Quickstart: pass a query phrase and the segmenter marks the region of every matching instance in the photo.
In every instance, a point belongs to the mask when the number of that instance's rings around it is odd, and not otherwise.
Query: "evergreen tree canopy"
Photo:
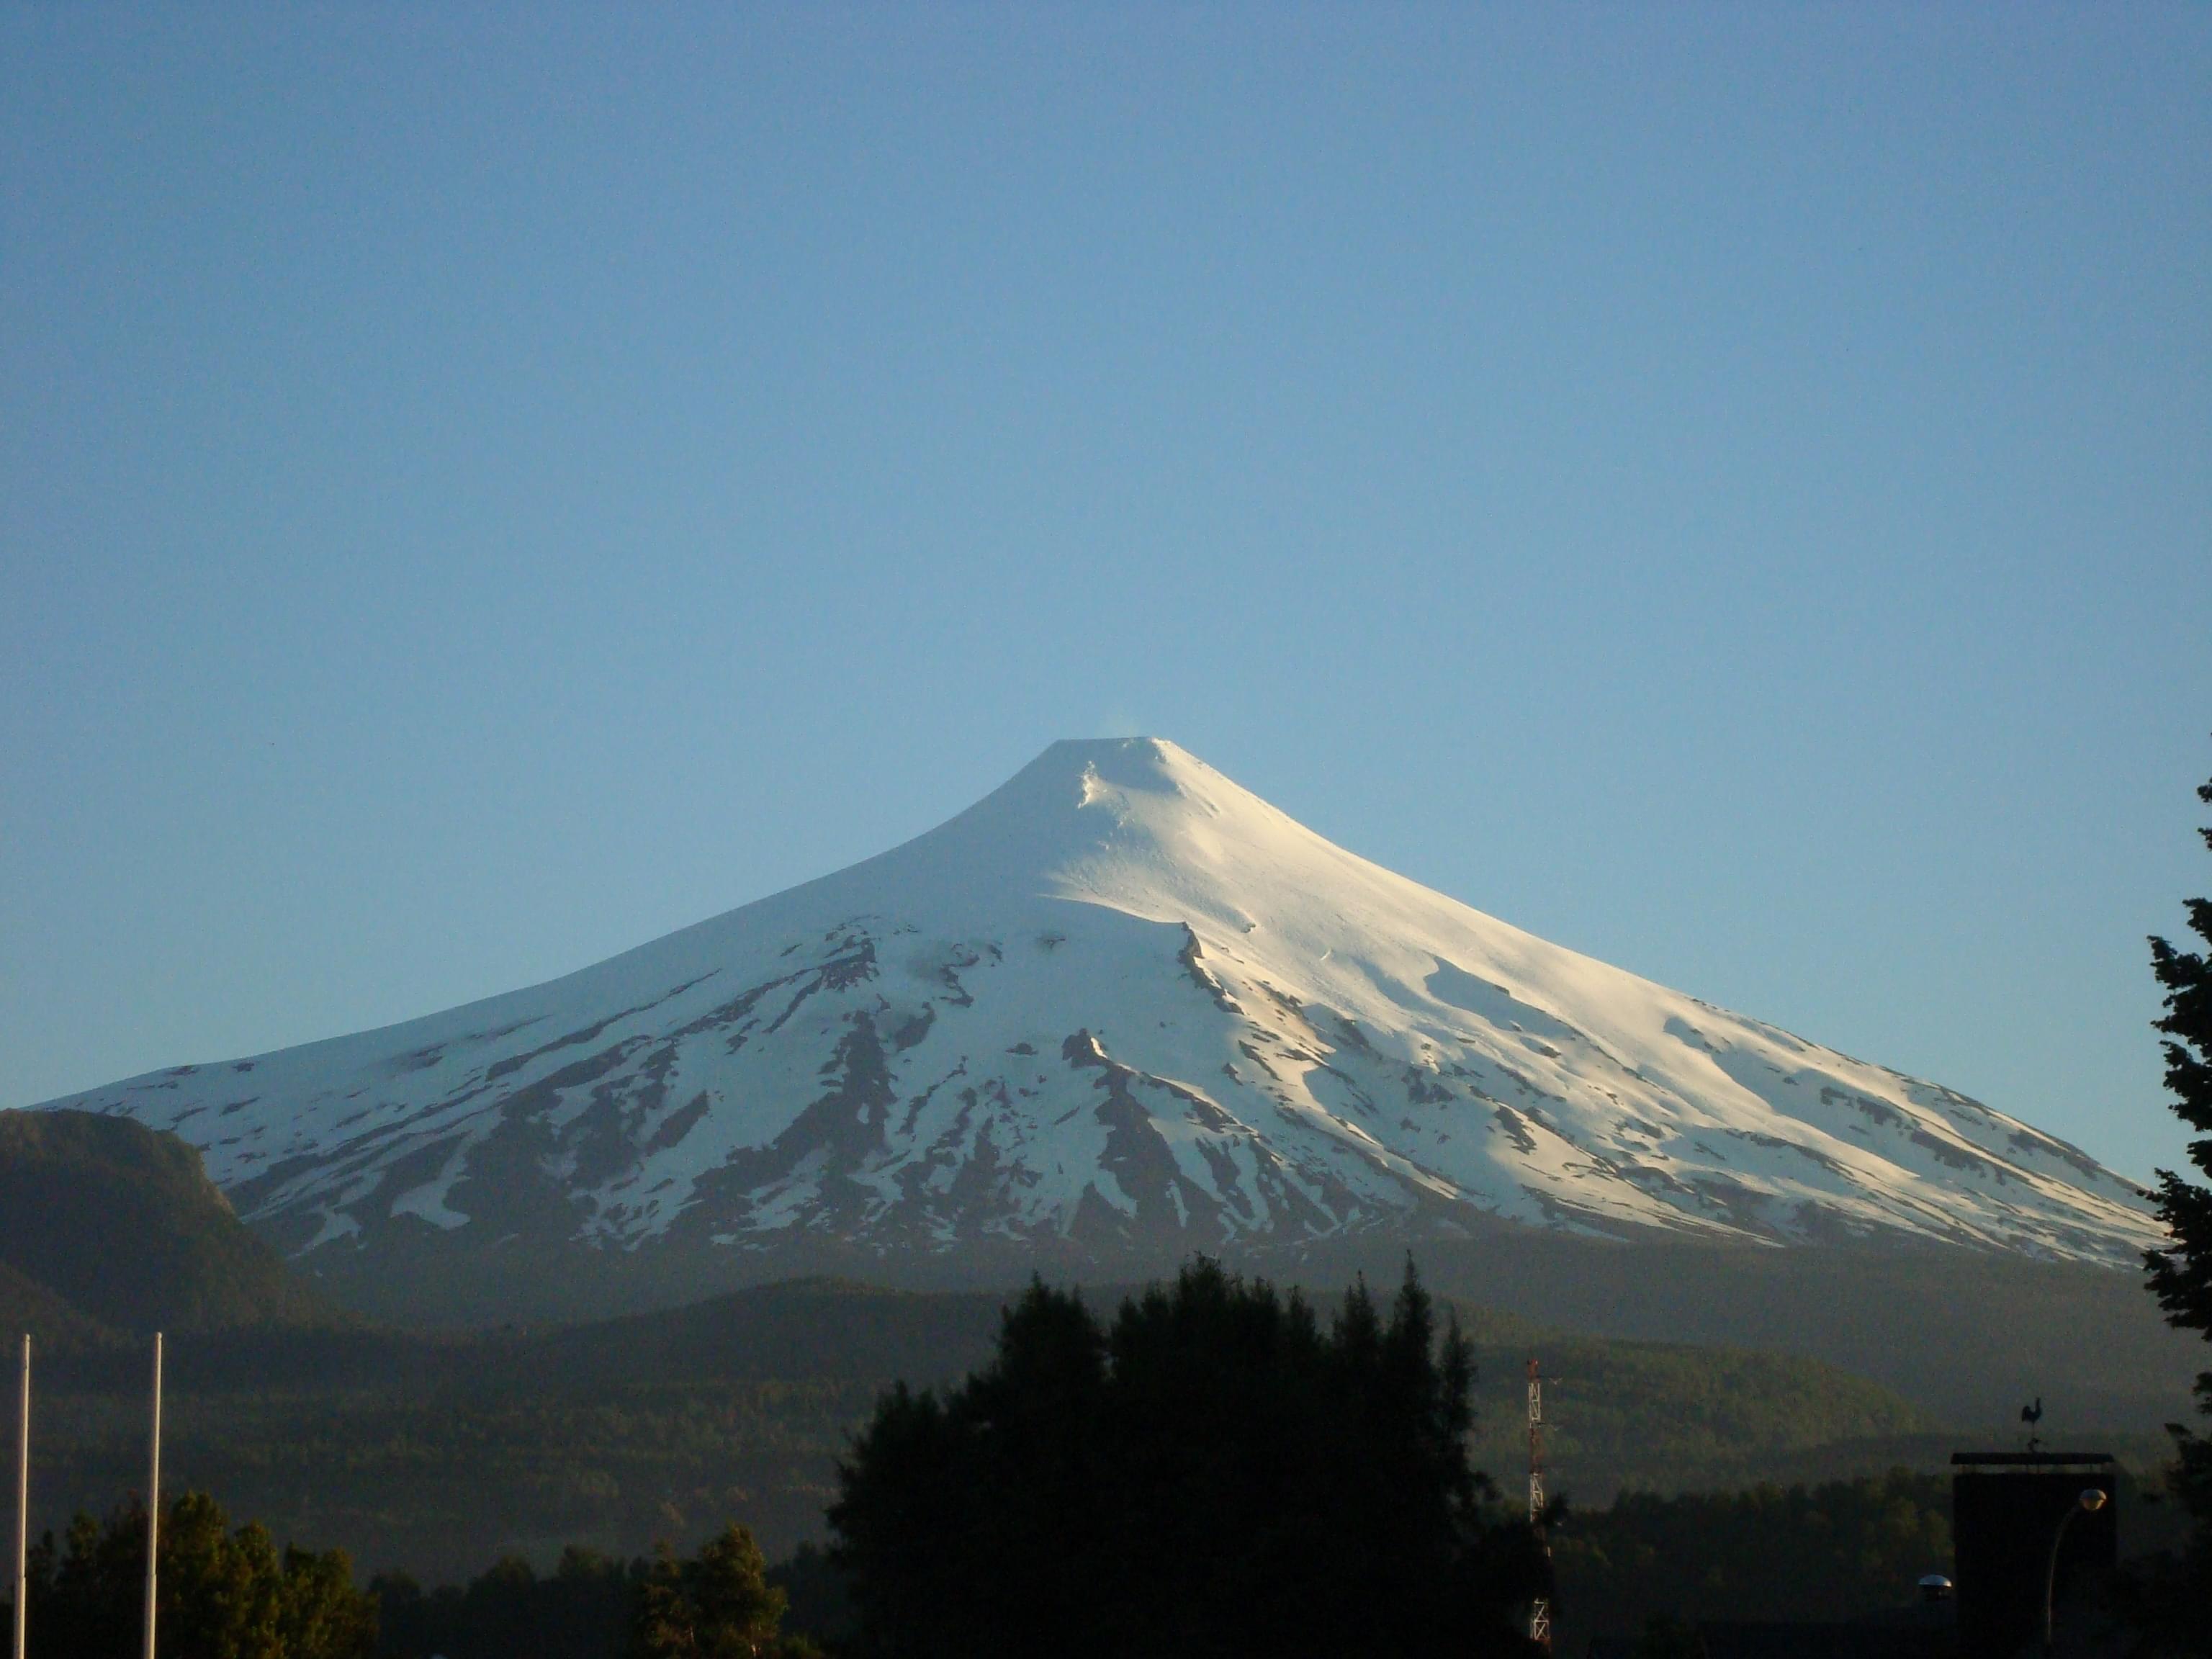
[[[2212,962],[2204,955],[2177,950],[2161,937],[2149,939],[2155,975],[2166,991],[2166,1015],[2155,1025],[2165,1036],[2166,1079],[2177,1115],[2200,1133],[2189,1146],[2189,1157],[2198,1170],[2212,1176]],[[2197,1185],[2172,1170],[2160,1170],[2159,1198],[2161,1216],[2173,1233],[2173,1244],[2148,1256],[2150,1284],[2172,1324],[2212,1335],[2212,1188]],[[2187,902],[2191,927],[2208,946],[2212,946],[2212,902],[2200,896]],[[2212,805],[2212,781],[2198,789],[2199,799]],[[2212,848],[2212,826],[2199,830]]]
[[[2178,1455],[2168,1480],[2174,1496],[2196,1523],[2187,1549],[2147,1580],[2138,1609],[2146,1625],[2175,1652],[2212,1655],[2212,1622],[2203,1613],[2212,1603],[2212,1441],[2171,1424]],[[2161,937],[2149,940],[2156,977],[2166,991],[2165,1015],[2155,1025],[2165,1036],[2166,1079],[2177,1115],[2200,1134],[2188,1145],[2191,1162],[2212,1176],[2212,962],[2207,955],[2177,950]],[[2160,1214],[2173,1235],[2171,1245],[2147,1255],[2149,1285],[2173,1326],[2197,1330],[2212,1341],[2212,1190],[2163,1169],[2159,1173]],[[2212,902],[2200,896],[2187,902],[2191,928],[2212,947]],[[2212,1370],[2198,1376],[2196,1390],[2201,1413],[2212,1416]],[[2199,799],[2212,805],[2212,781],[2198,789]],[[2212,826],[2199,830],[2212,848]]]
[[[374,1606],[352,1585],[350,1565],[343,1551],[318,1554],[289,1547],[279,1553],[266,1529],[252,1522],[231,1530],[221,1505],[205,1493],[188,1492],[175,1498],[164,1514],[160,1544],[158,1636],[163,1659],[367,1659],[375,1643]],[[30,1552],[27,1637],[31,1659],[131,1659],[142,1650],[147,1512],[136,1499],[99,1522],[80,1512],[58,1550],[50,1534]]]
[[[664,1547],[642,1583],[636,1617],[635,1651],[638,1659],[769,1659],[811,1651],[805,1644],[781,1639],[778,1628],[787,1604],[785,1591],[767,1583],[765,1560],[748,1528],[732,1522],[707,1543],[695,1559],[679,1559]]]
[[[1362,1285],[1325,1331],[1305,1301],[1202,1261],[1122,1305],[1109,1328],[1075,1295],[1035,1284],[1005,1316],[994,1359],[945,1396],[896,1387],[854,1444],[830,1518],[861,1621],[856,1650],[879,1659],[974,1659],[974,1656],[1331,1656],[1524,1653],[1527,1602],[1547,1586],[1547,1567],[1526,1523],[1509,1519],[1467,1456],[1472,1361],[1455,1324],[1439,1341],[1431,1303],[1411,1269],[1385,1321]]]

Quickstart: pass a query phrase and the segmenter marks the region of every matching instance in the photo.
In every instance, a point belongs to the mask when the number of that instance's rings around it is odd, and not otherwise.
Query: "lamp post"
[[[2075,1517],[2083,1513],[2093,1513],[2103,1508],[2108,1496],[2102,1489],[2092,1487],[2081,1490],[2074,1504],[2069,1505],[2055,1532],[2048,1558],[2043,1626],[2042,1651],[2046,1659],[2052,1653],[2056,1570],[2066,1530]]]

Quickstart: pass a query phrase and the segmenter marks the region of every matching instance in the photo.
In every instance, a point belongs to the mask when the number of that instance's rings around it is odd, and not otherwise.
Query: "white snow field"
[[[1495,1218],[1636,1237],[1647,1230],[1784,1244],[1907,1237],[2126,1265],[2161,1237],[2138,1189],[2075,1148],[1946,1089],[1859,1061],[1543,941],[1336,848],[1167,741],[1060,742],[967,812],[893,851],[540,986],[386,1029],[222,1064],[177,1067],[46,1103],[129,1115],[194,1143],[241,1213],[298,1255],[437,1241],[770,1250],[805,1239],[926,1254],[992,1243],[1207,1250],[1393,1230],[1434,1237]]]

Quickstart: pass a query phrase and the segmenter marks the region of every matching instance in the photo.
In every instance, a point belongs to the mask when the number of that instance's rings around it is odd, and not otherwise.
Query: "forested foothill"
[[[448,1336],[349,1328],[171,1332],[167,1454],[175,1482],[209,1490],[283,1536],[343,1547],[369,1571],[406,1571],[425,1584],[462,1583],[504,1556],[524,1555],[544,1572],[569,1543],[626,1561],[649,1553],[655,1540],[696,1540],[730,1517],[745,1521],[775,1559],[820,1534],[841,1452],[883,1392],[901,1378],[917,1388],[952,1384],[990,1358],[1004,1295],[902,1292],[831,1282],[769,1286],[686,1308],[563,1330]],[[1853,1477],[1899,1465],[1938,1469],[1958,1440],[1935,1411],[1835,1366],[1789,1353],[1565,1335],[1524,1319],[1439,1297],[1473,1344],[1474,1462],[1510,1484],[1526,1460],[1522,1370],[1532,1352],[1556,1376],[1550,1451],[1559,1482],[1582,1503],[1604,1504],[1617,1489],[1714,1490]],[[100,1513],[143,1480],[146,1350],[137,1341],[69,1346],[42,1338],[33,1503],[40,1526],[61,1528],[76,1508]],[[2108,1448],[2147,1462],[2166,1455],[2155,1418]],[[1111,1309],[1123,1290],[1086,1291],[1094,1305]]]

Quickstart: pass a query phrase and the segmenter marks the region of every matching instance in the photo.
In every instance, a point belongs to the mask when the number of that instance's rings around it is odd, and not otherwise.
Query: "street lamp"
[[[2056,1570],[2061,1547],[2069,1526],[2079,1514],[2099,1511],[2107,1501],[2107,1493],[2101,1488],[2081,1489],[2075,1504],[2069,1505],[2054,1534],[2048,1560],[2043,1627],[2042,1651],[2047,1659],[2052,1650]]]

